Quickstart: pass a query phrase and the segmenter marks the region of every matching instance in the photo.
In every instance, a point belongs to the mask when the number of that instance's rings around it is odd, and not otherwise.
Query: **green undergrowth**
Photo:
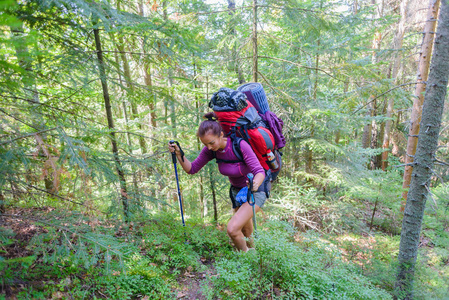
[[[270,221],[260,232],[256,242],[256,250],[217,260],[215,266],[219,275],[209,278],[214,292],[210,292],[210,300],[214,297],[230,299],[258,299],[266,297],[276,299],[391,299],[390,295],[385,291],[374,286],[353,264],[343,260],[341,253],[338,248],[320,238],[317,234],[310,232],[298,235],[288,223],[276,221]]]
[[[379,286],[392,294],[396,278],[397,266],[397,258],[399,250],[400,236],[398,235],[393,236],[378,232],[369,236],[363,236],[355,234],[342,234],[338,236],[327,236],[326,238],[341,251],[345,260],[353,262],[354,267],[362,274],[370,280],[374,285]],[[414,295],[416,299],[449,299],[449,251],[447,247],[437,247],[429,240],[424,236],[418,252],[418,257],[415,270],[414,291]],[[435,241],[440,239],[436,236]]]
[[[6,258],[7,253],[2,253],[0,260],[3,294],[8,295],[14,294],[20,299],[74,298],[79,299],[104,298],[119,299],[133,299],[147,296],[150,299],[165,299],[174,297],[174,291],[177,287],[176,279],[185,269],[196,273],[205,268],[205,264],[215,258],[232,253],[226,233],[217,230],[212,226],[206,226],[190,224],[184,228],[172,217],[168,215],[157,216],[143,222],[135,222],[127,225],[122,223],[92,220],[79,214],[65,217],[63,221],[55,217],[60,212],[53,212],[45,216],[35,216],[36,222],[45,233],[37,234],[23,246],[23,253],[32,252],[32,256],[13,258]],[[1,230],[1,247],[21,243],[11,230]],[[17,282],[21,282],[22,288],[17,289]]]
[[[353,263],[344,260],[339,249],[313,233],[299,234],[287,223],[279,221],[261,222],[259,235],[256,241],[256,250],[245,253],[235,252],[231,247],[225,230],[209,225],[187,223],[185,228],[172,215],[157,215],[144,221],[127,224],[90,219],[80,214],[65,217],[63,221],[56,218],[58,211],[45,215],[47,221],[42,221],[43,215],[32,217],[41,220],[34,222],[42,231],[22,246],[28,255],[18,258],[8,258],[4,252],[0,261],[3,294],[23,299],[71,298],[76,299],[176,299],[178,291],[193,288],[181,284],[179,278],[193,277],[199,282],[198,289],[206,299],[390,299],[388,293],[374,286]],[[19,242],[11,231],[1,230],[1,242],[4,247]]]

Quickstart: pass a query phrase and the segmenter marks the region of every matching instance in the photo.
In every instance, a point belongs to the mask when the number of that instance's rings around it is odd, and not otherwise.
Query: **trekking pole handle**
[[[253,183],[254,175],[252,173],[248,173],[247,176],[249,184],[247,196],[247,201],[252,207],[255,203],[252,190],[253,188]]]
[[[175,154],[176,150],[175,148],[175,152],[174,150],[171,154],[172,156],[172,160],[175,165],[176,163],[176,152]],[[170,140],[169,143],[170,145],[174,146],[177,142],[178,141]]]
[[[178,147],[180,151],[181,157],[182,162],[184,162],[184,152],[181,147],[178,141],[172,140],[171,141],[170,139],[169,144],[172,145],[176,144]],[[174,152],[172,152],[172,157],[173,163],[176,163],[176,148]]]

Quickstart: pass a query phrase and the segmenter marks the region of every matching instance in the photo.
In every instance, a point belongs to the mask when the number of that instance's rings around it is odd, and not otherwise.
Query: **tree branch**
[[[449,166],[449,163],[445,162],[435,159],[435,164],[447,166]]]
[[[308,69],[322,72],[338,81],[345,82],[344,80],[336,78],[335,76],[331,74],[327,71],[320,68],[315,67],[311,67],[303,65],[287,60],[279,58],[272,57],[266,56],[258,56],[259,58],[263,58],[275,60],[285,62],[296,66],[299,67]],[[348,75],[347,77],[349,77]]]
[[[413,84],[417,84],[419,82],[408,82],[410,83],[405,83],[394,87],[379,95],[375,97],[353,112],[352,114],[354,114],[361,110],[363,108],[377,99],[394,90],[403,86],[405,86]]]
[[[45,103],[36,102],[36,101],[28,99],[22,97],[14,96],[7,96],[3,95],[3,97],[8,98],[10,98],[18,100],[22,100],[33,104],[42,106],[65,113],[84,119],[100,125],[105,126],[105,125],[92,119],[86,118],[88,117],[81,116],[72,112],[59,108],[49,105]],[[29,126],[37,130],[40,130],[31,126]],[[27,125],[29,124],[23,123]],[[6,114],[3,110],[2,111]]]
[[[20,139],[28,138],[28,137],[45,132],[51,131],[56,129],[59,127],[53,127],[55,128],[47,129],[31,133],[15,138],[11,140],[0,143],[0,145],[8,144]]]
[[[296,99],[289,95],[285,92],[281,90],[278,91],[268,80],[259,70],[258,73],[264,80],[270,88],[274,91],[278,93],[280,93],[287,97],[294,102],[295,102]],[[288,104],[292,105],[295,104],[291,102]]]
[[[25,184],[25,185],[30,187],[36,190],[47,193],[48,194],[59,199],[73,203],[78,205],[85,206],[84,203],[79,202],[63,197],[58,195],[39,188],[30,184],[21,182],[23,183],[21,184]]]
[[[4,110],[1,108],[0,107],[0,111],[4,113],[6,115],[14,119],[19,122],[28,126],[31,128],[35,129],[35,130],[39,131],[39,129],[25,122],[18,118],[13,115],[9,114]]]

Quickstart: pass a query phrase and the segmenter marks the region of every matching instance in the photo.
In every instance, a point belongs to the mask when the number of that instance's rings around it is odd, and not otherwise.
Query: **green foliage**
[[[216,291],[217,296],[232,299],[251,298],[258,298],[267,293],[277,290],[277,299],[296,299],[300,298],[313,299],[391,299],[389,294],[375,287],[353,266],[344,263],[338,250],[330,244],[323,241],[315,234],[304,234],[295,237],[302,239],[299,246],[291,240],[292,229],[284,230],[286,226],[276,222],[275,226],[268,224],[271,230],[261,231],[256,241],[256,250],[233,257],[217,261],[216,265],[218,276],[210,279]]]
[[[124,272],[117,272],[111,276],[100,277],[96,278],[96,289],[111,298],[116,299],[131,299],[136,296],[147,296],[153,299],[165,299],[172,295],[170,286],[170,282],[164,271],[149,259],[135,253],[127,262],[126,271]]]

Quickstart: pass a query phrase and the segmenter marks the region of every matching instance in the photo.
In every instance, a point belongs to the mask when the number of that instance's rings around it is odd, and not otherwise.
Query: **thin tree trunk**
[[[376,121],[375,118],[373,118],[371,125],[371,139],[370,148],[373,149],[377,149],[378,147],[378,142],[381,129],[380,130],[379,125]],[[373,155],[370,160],[370,168],[373,170],[380,168],[381,156],[382,155]],[[375,99],[372,104],[373,105],[372,116],[373,117],[376,117],[378,113],[377,111],[378,109],[377,102]]]
[[[130,134],[129,126],[128,121],[129,123],[128,117],[125,97],[122,97],[122,102],[123,112],[125,120],[126,137],[128,146],[128,150],[131,154],[132,152],[132,144]],[[119,80],[120,86],[123,86],[123,82],[120,67],[120,61],[118,55],[118,53],[114,53],[114,56],[117,67],[117,73],[119,77]],[[114,36],[111,32],[110,36],[112,40],[114,40]]]
[[[313,152],[311,148],[306,143],[305,148],[305,169],[306,173],[311,174],[313,173]],[[311,130],[311,138],[315,137],[314,136],[314,126],[312,123]]]
[[[173,93],[173,72],[171,68],[169,68],[168,73],[168,80],[170,91],[170,114],[171,124],[173,131],[174,136],[175,138],[177,137],[176,122],[176,114],[175,101]]]
[[[214,214],[214,222],[217,223],[218,221],[218,213],[216,197],[215,184],[215,180],[214,180],[212,168],[210,168],[210,172],[209,172],[211,188],[213,202]]]
[[[122,36],[118,36],[118,43],[116,46],[120,54],[121,59],[123,64],[123,68],[125,80],[127,88],[127,93],[128,97],[127,97],[131,105],[132,118],[137,120],[138,116],[138,109],[136,104],[134,100],[132,99],[134,95],[134,88],[131,79],[131,75],[129,63],[126,53],[125,54],[124,40]],[[145,140],[142,136],[139,136],[139,143],[141,150],[142,154],[147,152]],[[137,126],[140,134],[142,134],[142,124],[139,122],[137,122]]]
[[[370,223],[370,232],[371,232],[373,225],[374,218],[377,208],[378,203],[378,199],[376,199],[374,208],[373,209],[372,215]]]
[[[173,131],[173,134],[175,138],[177,137],[176,124],[176,114],[175,103],[172,89],[173,85],[173,71],[169,66],[168,73],[168,82],[170,90],[169,94],[171,98],[170,101],[170,115],[171,123]],[[167,5],[167,0],[163,0],[162,2],[163,6],[163,19],[168,22]],[[167,101],[164,103],[165,107],[165,117],[166,123],[167,125],[168,111],[168,105]]]
[[[376,65],[378,60],[377,53],[380,50],[382,38],[382,32],[377,31],[373,38],[372,47],[373,51],[372,56],[372,61],[373,65]],[[371,138],[370,149],[374,149],[378,148],[378,140],[379,130],[377,122],[374,117],[371,122]],[[379,168],[379,160],[377,155],[372,155],[370,162],[370,166],[373,170]],[[381,2],[379,7],[376,9],[375,18],[379,18],[383,16],[383,2]],[[375,99],[372,104],[372,111],[371,116],[377,116],[377,102]],[[376,6],[376,0],[372,0],[372,4]]]
[[[2,192],[1,191],[0,189],[0,213],[3,214],[6,212],[5,205],[5,198]]]
[[[132,142],[129,125],[128,111],[126,101],[126,97],[123,95],[129,93],[121,87],[123,87],[123,83],[120,66],[120,60],[116,52],[114,55],[117,66],[117,72],[119,76],[120,87],[122,91],[122,99],[123,115],[125,120],[126,138],[128,147],[128,151],[131,155],[133,150],[132,147]],[[139,199],[138,195],[139,191],[137,180],[136,168],[132,163],[132,179],[134,191],[130,195],[134,194],[134,199]],[[114,33],[110,33],[111,39],[116,46],[120,53],[120,48],[115,41]],[[125,71],[125,65],[125,61],[123,64]],[[125,76],[125,83],[126,81],[126,74]],[[129,72],[129,66],[128,68],[128,74]],[[127,85],[129,89],[129,84],[127,84]],[[123,55],[122,58],[123,60]]]
[[[420,56],[417,77],[417,82],[414,95],[415,97],[411,115],[405,162],[406,166],[405,167],[403,179],[403,187],[404,191],[402,195],[403,199],[407,199],[408,188],[409,188],[413,168],[411,164],[413,163],[418,140],[418,133],[420,129],[422,110],[424,99],[424,93],[426,89],[426,84],[429,72],[430,61],[433,45],[434,35],[440,2],[440,0],[431,0],[426,23],[424,29],[424,33]],[[404,210],[404,201],[400,210]]]
[[[338,145],[340,141],[341,135],[341,130],[339,126],[336,130],[335,135],[335,144]],[[344,84],[344,93],[346,94],[348,92],[349,86],[349,80],[346,80]]]
[[[165,125],[168,125],[168,101],[165,97],[164,102],[164,121]],[[163,18],[166,22],[168,20],[167,7],[167,0],[162,0],[162,6]]]
[[[398,81],[398,76],[400,64],[402,56],[399,51],[401,51],[403,43],[403,39],[405,31],[405,24],[408,8],[409,0],[402,0],[400,6],[401,18],[398,24],[398,27],[395,34],[393,42],[394,59],[392,73],[393,82],[396,84]],[[393,115],[394,101],[394,97],[389,97],[387,108],[386,116],[387,120],[385,123],[385,128],[383,141],[382,148],[385,150],[382,153],[382,170],[385,171],[387,166],[388,154],[389,143],[392,124],[392,120],[391,119]]]
[[[156,108],[156,96],[153,90],[153,86],[151,74],[151,66],[149,62],[145,62],[143,67],[144,73],[144,78],[145,84],[151,92],[152,99],[149,100],[149,104],[151,123],[152,130],[151,131],[151,136],[153,136],[153,131],[157,128],[156,115],[155,106]]]
[[[387,171],[386,170],[388,163],[388,153],[390,136],[392,124],[392,120],[391,119],[393,112],[393,108],[394,104],[393,97],[390,97],[388,101],[386,116],[387,120],[385,124],[383,140],[382,148],[385,150],[382,153],[382,161],[381,166],[383,171]]]
[[[124,174],[119,156],[113,120],[110,100],[107,82],[106,78],[106,74],[102,51],[101,46],[101,42],[99,34],[99,29],[94,29],[95,42],[97,54],[99,68],[100,74],[100,78],[102,87],[106,113],[108,123],[108,127],[110,131],[110,135],[114,160],[119,179],[120,185],[120,197],[122,202],[124,213],[125,219],[128,223],[129,219],[129,209],[125,175]]]
[[[202,173],[200,173],[199,196],[200,205],[202,214],[202,217],[205,218],[207,214],[207,204],[206,200],[204,196],[204,188],[203,183],[204,181]],[[196,118],[197,124],[200,124],[201,119],[201,115],[199,107],[200,107],[200,102],[201,98],[200,93],[200,92],[195,95],[195,101],[197,120]],[[193,63],[193,72],[194,90],[196,91],[200,91],[200,87],[198,84],[198,78],[197,65],[194,60]],[[199,137],[197,137],[197,147],[198,153],[201,149],[202,144],[200,141]]]
[[[151,97],[149,101],[150,116],[151,120],[151,125],[150,136],[154,138],[154,132],[157,127],[156,116],[156,95],[153,89],[153,85],[151,73],[151,63],[147,60],[146,56],[142,57],[143,62],[143,68],[144,82],[150,93]],[[139,8],[139,15],[143,17],[145,16],[144,9],[143,1],[139,0],[138,6]],[[146,53],[146,51],[143,39],[142,42],[142,50],[145,55]]]
[[[21,39],[20,43],[15,45],[15,49],[18,61],[20,67],[27,71],[30,80],[22,80],[24,87],[24,92],[27,96],[26,97],[32,100],[36,105],[37,112],[40,108],[39,104],[40,104],[39,94],[37,90],[36,81],[29,52],[23,36],[19,36],[25,33],[21,24],[15,28],[11,27],[11,31]],[[52,160],[52,156],[49,150],[44,148],[47,144],[47,137],[45,133],[36,133],[36,142],[37,148],[41,148],[48,160]],[[39,114],[33,112],[35,109],[31,109],[32,115],[32,126],[38,131],[45,129],[45,122]],[[54,185],[54,183],[50,175],[46,174],[44,177],[44,184],[46,191],[50,194],[54,193],[59,187]],[[56,170],[52,170],[55,177]],[[39,140],[41,139],[42,143],[41,147]]]
[[[371,137],[372,126],[372,122],[368,122],[368,120],[365,126],[364,126],[362,138],[362,147],[365,149],[370,147]],[[369,103],[367,106],[367,111],[365,116],[367,119],[371,118],[372,114],[372,103]]]
[[[315,79],[313,91],[313,97],[314,101],[316,101],[318,85],[318,77],[319,59],[319,52],[318,52],[316,56],[315,63],[316,67],[315,74]],[[319,51],[320,46],[320,39],[318,39],[317,44],[317,51]],[[321,3],[322,5],[322,2]]]
[[[375,150],[378,146],[378,138],[379,130],[378,125],[374,118],[372,119],[371,129],[372,127],[371,135],[371,141],[370,148]],[[378,164],[377,155],[372,155],[370,165],[372,170],[374,170],[378,168]],[[373,117],[377,116],[377,104],[375,100],[373,103]]]
[[[253,82],[257,82],[258,80],[258,58],[257,31],[257,0],[253,0],[253,34],[252,38],[253,44]]]
[[[132,83],[131,74],[129,63],[127,56],[125,52],[125,43],[123,37],[119,33],[118,38],[118,42],[116,46],[121,57],[123,64],[123,68],[124,74],[127,90],[128,99],[131,105],[132,117],[134,119],[138,118],[138,110],[137,105],[133,99],[134,93],[134,87]],[[147,152],[146,145],[145,141],[143,136],[139,136],[139,143],[141,150],[142,154]],[[140,134],[142,134],[142,126],[141,122],[137,122],[137,126]],[[117,10],[121,9],[120,7],[121,1],[117,1]]]
[[[240,66],[238,57],[239,57],[237,49],[237,42],[234,42],[233,48],[232,51],[232,60],[234,63],[234,70],[237,76],[239,83],[240,84],[246,83],[245,82],[245,78],[244,78],[242,70]],[[232,36],[235,36],[236,34],[234,15],[235,15],[235,1],[233,0],[227,0],[228,2],[228,9],[230,10],[229,14],[233,17],[231,21],[231,27],[230,31]]]
[[[449,76],[449,0],[442,0],[434,51],[422,113],[422,119],[414,163],[414,166],[403,219],[398,259],[399,263],[398,273],[395,288],[396,296],[400,299],[413,299],[414,268],[417,256],[420,235],[426,200],[428,194],[438,142],[440,128],[445,99],[447,91]]]

